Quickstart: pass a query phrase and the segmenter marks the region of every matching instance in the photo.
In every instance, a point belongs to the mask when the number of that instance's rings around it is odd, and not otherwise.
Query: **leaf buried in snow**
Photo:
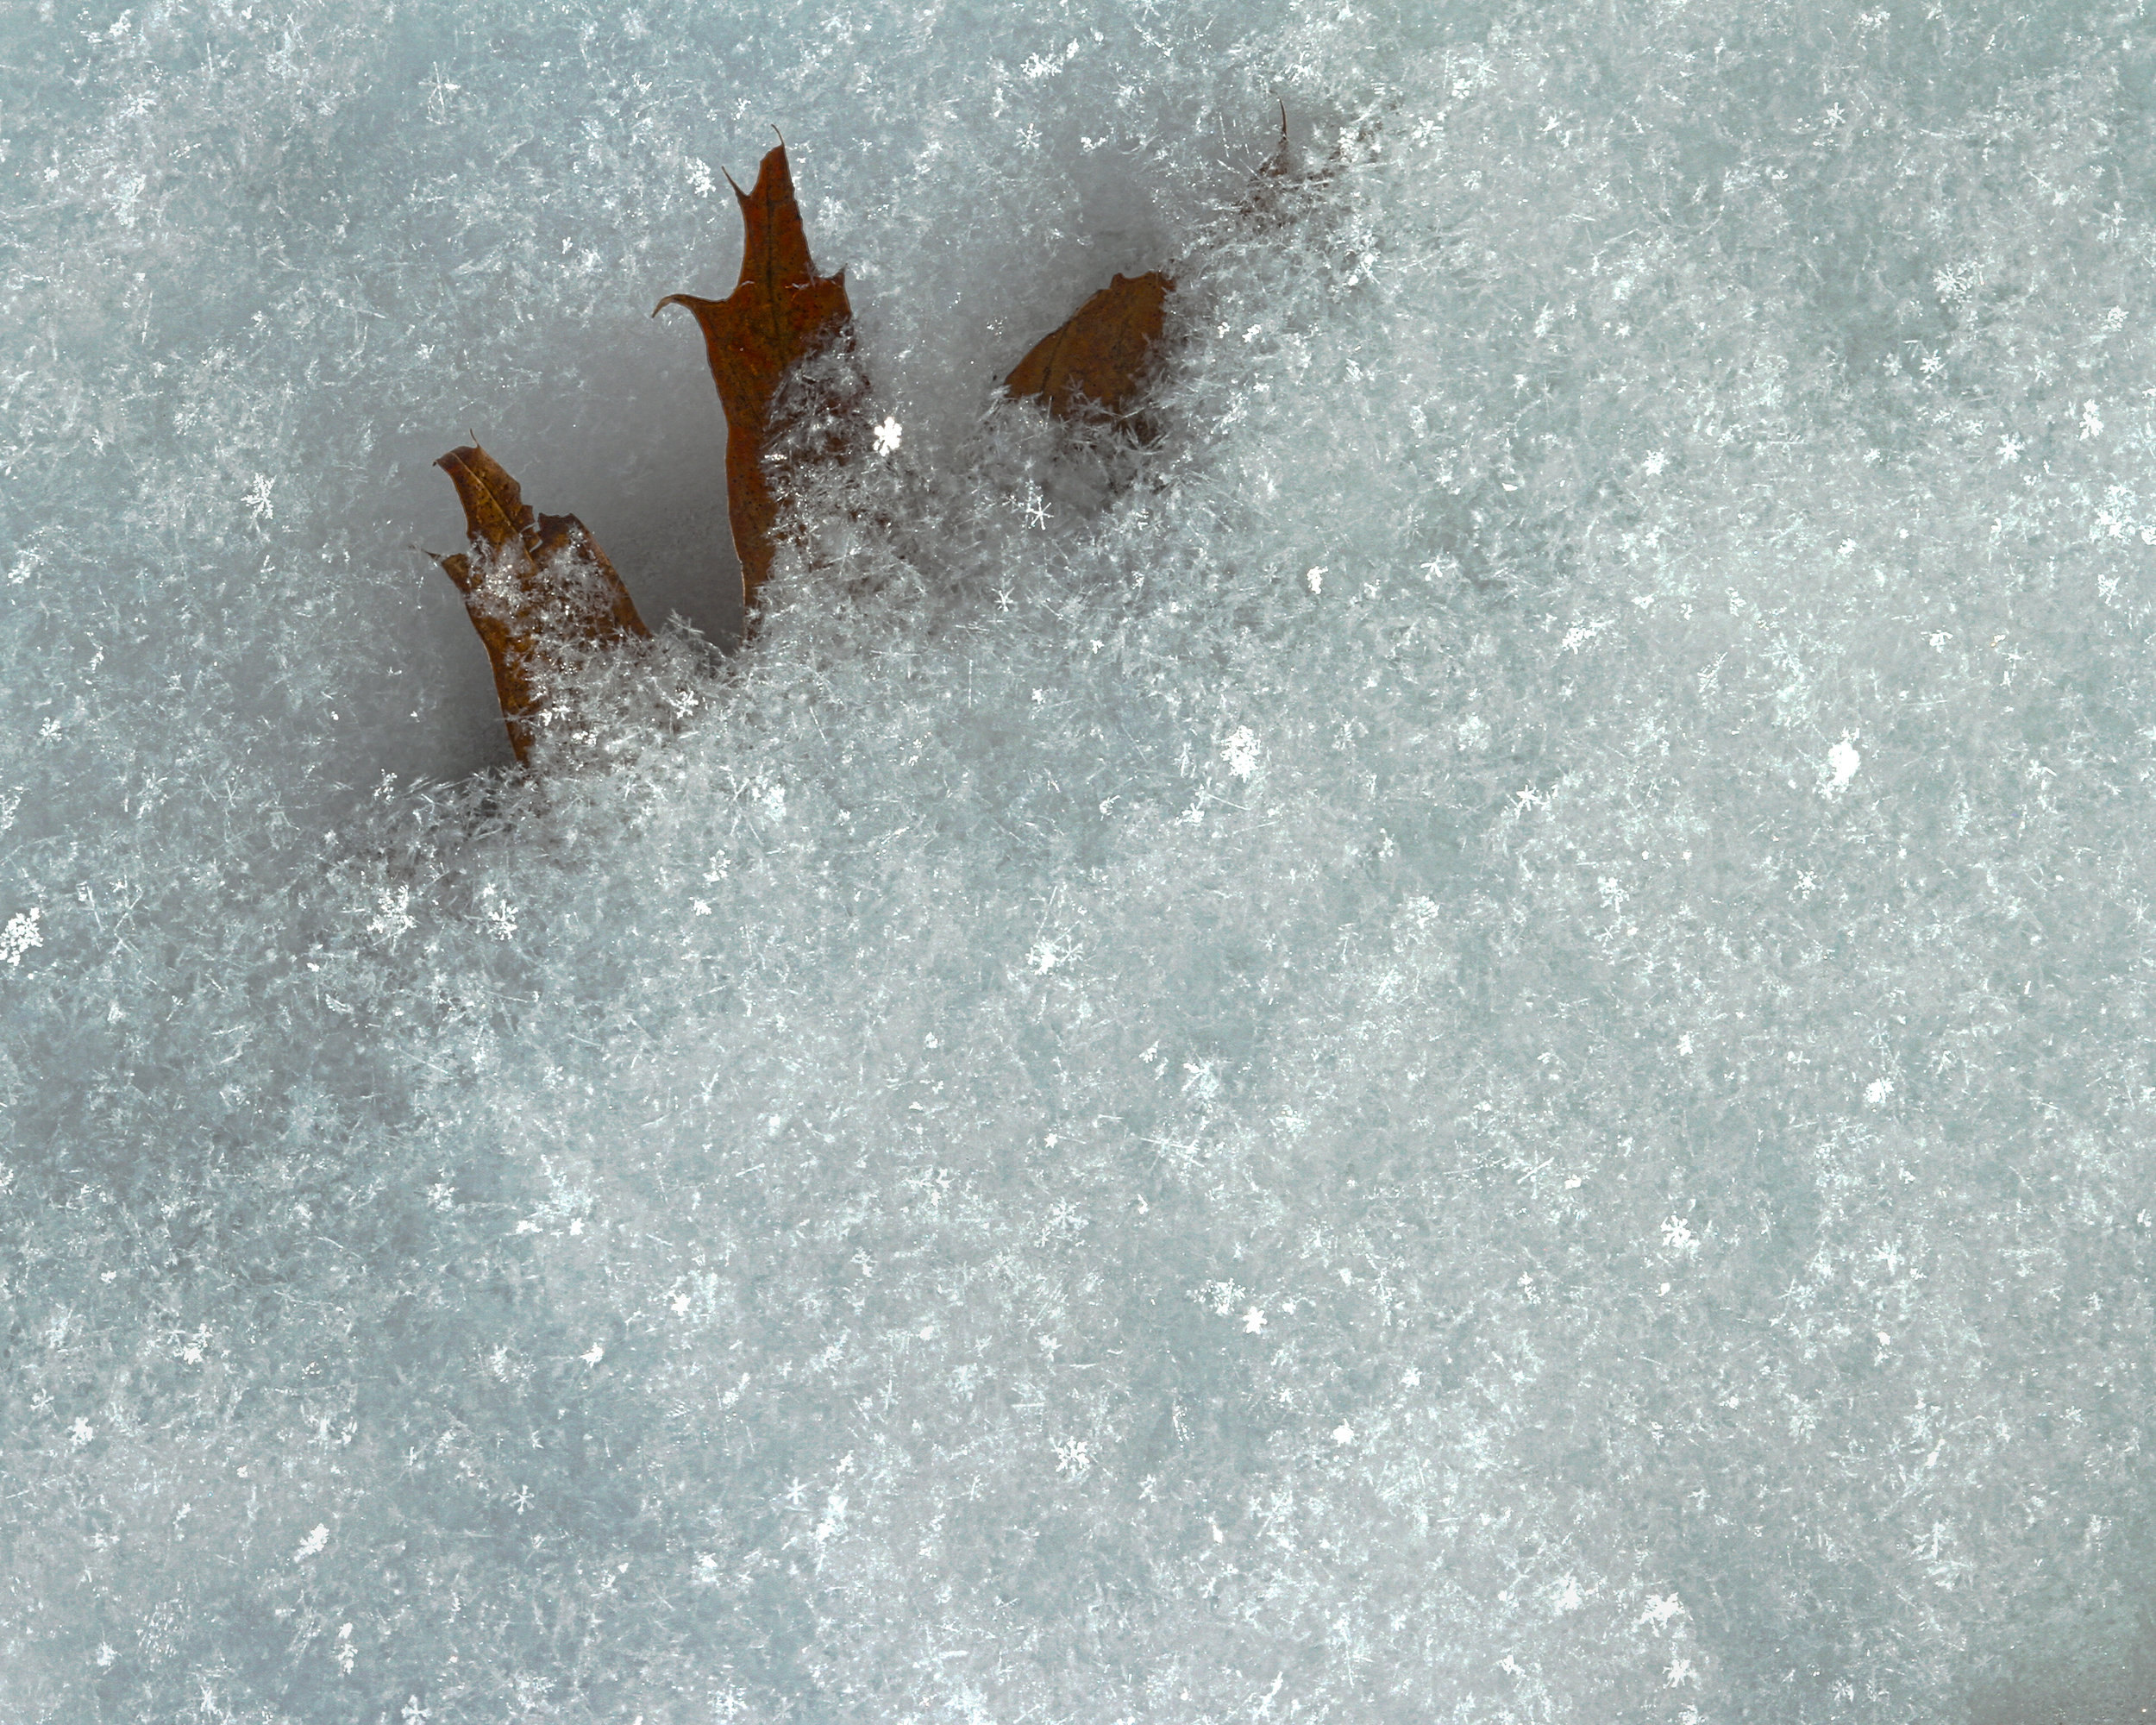
[[[436,461],[454,483],[465,513],[471,552],[435,557],[464,596],[469,616],[491,658],[500,706],[517,761],[525,763],[534,745],[536,718],[550,693],[571,675],[575,661],[592,650],[650,636],[617,574],[589,532],[574,516],[535,516],[513,478],[480,447],[454,448]]]
[[[1279,141],[1271,155],[1257,170],[1253,184],[1238,207],[1239,212],[1262,228],[1277,227],[1286,219],[1284,191],[1297,179],[1291,155],[1284,102],[1281,105],[1281,127]]]
[[[771,569],[778,509],[764,470],[764,458],[774,432],[773,405],[788,370],[832,341],[850,334],[851,314],[842,272],[821,278],[814,271],[782,141],[762,159],[753,190],[735,189],[744,222],[744,253],[739,282],[724,301],[669,294],[653,311],[679,304],[693,312],[704,334],[707,359],[727,420],[726,475],[730,526],[742,571],[744,621]]]
[[[1069,320],[1036,345],[1004,380],[1010,395],[1039,399],[1059,418],[1078,417],[1087,400],[1119,417],[1130,411],[1163,329],[1165,298],[1175,289],[1173,280],[1158,271],[1134,278],[1116,274],[1109,286],[1094,293]]]

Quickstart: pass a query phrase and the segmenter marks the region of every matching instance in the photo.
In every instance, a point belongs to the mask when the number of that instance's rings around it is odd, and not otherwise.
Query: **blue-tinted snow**
[[[0,8],[0,592],[7,623],[0,755],[0,1715],[10,1720],[1669,1721],[2127,1718],[2151,1702],[2148,933],[2152,154],[2148,27],[2128,9],[1793,3],[1544,9],[1024,0],[901,7],[54,5]],[[740,231],[724,171],[745,182],[781,129],[820,267],[846,269],[884,447],[802,497],[825,561],[785,564],[759,643],[734,656],[718,411],[689,321],[654,302],[731,286]],[[476,436],[544,510],[581,516],[667,637],[656,670],[582,714],[584,768],[514,780],[481,651],[425,548],[461,536],[437,455]],[[1176,274],[1156,445],[1139,455],[990,402],[994,380],[1112,273]],[[1271,229],[1237,214],[1285,100],[1299,177]]]

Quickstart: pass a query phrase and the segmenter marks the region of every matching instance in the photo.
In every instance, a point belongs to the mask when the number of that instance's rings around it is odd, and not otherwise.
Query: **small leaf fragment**
[[[1039,399],[1058,418],[1079,417],[1088,400],[1116,417],[1125,414],[1137,396],[1164,327],[1166,295],[1175,290],[1174,281],[1158,271],[1132,279],[1116,273],[1110,285],[1094,293],[1065,323],[1037,343],[1004,381],[1011,396]]]
[[[778,508],[763,467],[774,430],[773,407],[785,377],[799,362],[852,331],[843,270],[829,279],[815,274],[782,141],[763,158],[752,191],[735,189],[745,225],[743,258],[738,285],[724,301],[674,293],[660,301],[653,313],[675,304],[686,306],[697,317],[727,422],[726,472],[730,519],[742,573],[744,620],[771,571]]]
[[[518,483],[479,446],[454,448],[436,461],[454,483],[466,517],[470,551],[434,558],[456,585],[492,662],[500,707],[517,761],[529,761],[540,711],[572,676],[578,659],[630,639],[650,637],[617,572],[588,530],[574,516],[536,515],[523,500]]]

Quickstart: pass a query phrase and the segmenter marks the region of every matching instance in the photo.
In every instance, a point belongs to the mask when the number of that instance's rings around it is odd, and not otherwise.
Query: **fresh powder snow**
[[[13,0],[0,35],[0,1722],[1286,1722],[2127,1721],[2155,1703],[2153,931],[2156,37],[2135,4],[1628,0],[1584,9],[1422,0],[935,0],[667,5]],[[744,649],[718,398],[680,293],[724,297],[741,267],[735,204],[782,134],[818,269],[846,272],[872,436],[837,469],[773,469],[799,524]],[[607,669],[517,773],[479,642],[433,553],[464,549],[442,452],[473,442],[603,545],[658,637],[655,681]],[[998,396],[1018,359],[1116,274],[1173,277],[1141,441]]]

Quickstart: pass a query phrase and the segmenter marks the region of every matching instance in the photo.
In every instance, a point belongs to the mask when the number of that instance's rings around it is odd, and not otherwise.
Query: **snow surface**
[[[1129,1722],[2113,1720],[2153,1703],[2149,963],[2156,215],[2150,25],[2138,8],[1630,0],[1590,8],[1059,0],[876,6],[44,4],[0,5],[0,1720]],[[655,301],[732,285],[742,183],[781,129],[819,267],[846,269],[882,438],[802,500],[824,556],[783,561],[758,642],[734,655],[718,405],[690,320]],[[435,456],[477,437],[543,510],[583,518],[664,638],[663,725],[598,699],[542,773],[518,779],[458,596],[417,548],[457,549],[461,522]],[[1176,276],[1149,449],[991,398],[1001,373],[1112,273]],[[1282,101],[1299,172],[1269,227],[1241,212]]]

